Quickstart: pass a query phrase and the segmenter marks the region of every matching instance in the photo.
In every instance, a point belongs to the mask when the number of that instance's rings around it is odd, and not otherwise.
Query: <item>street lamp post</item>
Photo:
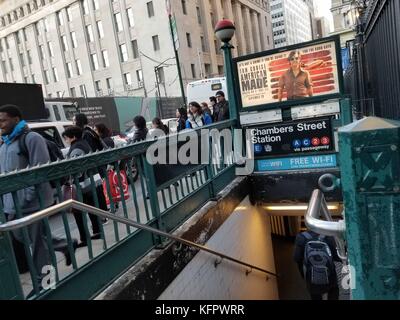
[[[229,112],[231,120],[239,120],[239,114],[236,99],[234,83],[233,75],[232,60],[232,55],[231,51],[234,47],[230,43],[235,31],[235,27],[232,21],[227,19],[223,19],[218,22],[215,27],[215,32],[216,36],[223,44],[221,48],[224,54],[225,73],[227,84],[228,97],[229,105]]]

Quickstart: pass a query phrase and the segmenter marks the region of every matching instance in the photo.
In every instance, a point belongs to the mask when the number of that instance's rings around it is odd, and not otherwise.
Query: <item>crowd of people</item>
[[[60,149],[56,144],[40,134],[30,130],[18,107],[14,105],[2,105],[0,109],[0,174],[48,163],[64,157]],[[66,128],[62,135],[69,148],[66,158],[74,158],[115,146],[110,129],[103,123],[98,123],[91,127],[85,114],[79,113],[74,116],[72,126]],[[9,194],[1,195],[3,210],[8,222],[32,214],[43,208],[49,207],[57,202],[56,191],[56,186],[49,182],[44,182],[36,186],[17,191],[15,195]],[[229,106],[223,91],[218,91],[215,97],[210,97],[209,103],[190,102],[188,108],[182,107],[176,110],[178,132],[187,129],[195,129],[202,126],[229,119]],[[38,275],[38,285],[43,277],[43,268],[50,264],[50,254],[44,226],[42,222],[35,222],[28,227],[28,233],[34,265]],[[96,185],[94,194],[91,186],[90,179],[87,173],[82,173],[79,178],[79,182],[83,203],[94,206],[97,201],[98,208],[108,211],[102,181],[107,173],[107,167],[99,167],[92,177]],[[17,259],[19,270],[27,268],[21,260],[26,260],[21,229],[11,232],[12,241]],[[76,210],[72,210],[78,229],[80,241],[73,239],[73,250],[87,246],[88,240],[82,213]],[[133,143],[145,140],[149,132],[144,116],[136,116],[133,120],[135,131],[131,139]],[[71,264],[71,258],[66,239],[57,238],[52,236],[52,242],[55,249],[65,254],[67,266]],[[93,214],[89,214],[93,235],[89,235],[92,240],[101,239],[101,223],[106,222]],[[72,191],[76,182],[71,179],[62,180],[65,200],[66,195],[76,198],[76,190]],[[153,129],[161,129],[165,134],[169,134],[169,129],[158,117],[152,120]]]

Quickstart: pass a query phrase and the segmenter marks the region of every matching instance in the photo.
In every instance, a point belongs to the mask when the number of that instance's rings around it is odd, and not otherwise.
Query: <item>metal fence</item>
[[[211,144],[209,162],[186,166],[174,165],[150,165],[146,156],[147,149],[163,138],[168,146],[176,142],[176,134],[166,137],[91,154],[81,157],[30,168],[0,176],[0,223],[11,219],[10,212],[6,212],[6,198],[13,203],[15,210],[15,218],[20,218],[43,209],[52,204],[63,202],[65,198],[72,197],[78,201],[87,203],[89,197],[94,207],[101,207],[101,192],[110,199],[108,210],[113,214],[156,228],[165,232],[171,232],[232,181],[235,176],[233,158],[226,162],[222,159],[224,140],[220,139]],[[130,227],[114,221],[107,222],[83,212],[63,212],[56,216],[42,219],[34,228],[22,227],[20,234],[0,233],[0,299],[88,299],[93,297],[138,260],[164,240],[147,232]],[[125,196],[118,201],[113,201],[112,186],[117,185],[121,191],[125,188],[124,175],[120,172],[125,171],[129,186]],[[218,130],[233,130],[234,121],[226,121],[206,127]],[[31,194],[32,201],[37,201],[37,208],[28,212],[26,203],[21,202],[20,198],[25,197],[27,191]],[[86,238],[85,246],[77,248],[75,238]],[[45,195],[51,181],[53,197],[49,200]],[[75,228],[78,223],[76,216],[82,216],[83,229]],[[47,262],[41,253],[40,247],[46,248]],[[21,239],[23,254],[16,252]],[[195,134],[201,139],[201,130],[194,130]],[[96,230],[90,231],[96,223],[99,227],[98,234]],[[27,263],[25,270],[20,261],[25,259]],[[107,174],[111,168],[115,171],[114,175]],[[69,266],[65,265],[69,256],[71,260]],[[67,247],[60,248],[60,243],[66,243]],[[175,174],[163,174],[172,170]],[[134,174],[138,170],[137,182]],[[35,233],[41,233],[42,237],[38,237]],[[46,269],[38,270],[41,266]]]
[[[386,118],[395,119],[400,119],[400,110],[398,106],[400,105],[400,43],[400,2],[396,0],[371,0],[362,20],[356,40],[355,49],[353,52],[352,67],[345,76],[345,82],[347,93],[351,94],[353,98],[356,111],[360,116],[365,115],[374,115]]]

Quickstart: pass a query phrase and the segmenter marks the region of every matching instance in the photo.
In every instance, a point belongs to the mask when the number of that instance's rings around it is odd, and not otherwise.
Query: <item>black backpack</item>
[[[336,280],[335,264],[334,263],[331,250],[329,246],[325,240],[325,236],[321,235],[316,239],[308,232],[302,233],[307,240],[304,249],[303,271],[307,286],[311,294],[323,294],[328,292]]]
[[[52,162],[65,159],[64,158],[64,157],[61,150],[57,144],[43,137],[46,143],[47,148],[49,153],[51,163]],[[25,157],[28,161],[29,163],[29,153],[26,144],[26,136],[32,131],[28,130],[24,132],[23,132],[19,139],[18,144],[19,142],[19,151],[20,149],[19,155],[21,155]],[[62,185],[69,179],[65,178],[61,178],[63,179],[60,179],[60,185]],[[50,181],[50,184],[52,188],[56,188],[56,184],[54,181]]]

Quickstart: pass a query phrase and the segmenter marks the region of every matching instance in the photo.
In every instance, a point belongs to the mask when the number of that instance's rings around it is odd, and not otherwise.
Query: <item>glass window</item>
[[[93,42],[94,40],[92,27],[91,25],[87,25],[86,28],[88,39],[89,42]]]
[[[98,70],[99,68],[97,54],[91,54],[91,56],[92,66],[93,70]]]
[[[124,80],[126,85],[130,85],[132,84],[131,75],[130,73],[125,73],[124,76]]]
[[[126,44],[121,44],[120,46],[120,50],[121,62],[125,62],[128,61],[128,54]]]
[[[61,39],[63,51],[68,51],[68,43],[67,38],[65,35],[61,37]]]
[[[128,8],[127,11],[129,26],[130,27],[134,27],[135,23],[134,21],[133,10],[132,8]]]
[[[134,59],[137,59],[139,56],[139,52],[138,47],[137,40],[133,40],[132,42],[132,46]]]
[[[97,28],[99,36],[99,38],[104,38],[104,32],[102,24],[102,21],[97,21]]]
[[[118,13],[114,14],[114,15],[116,26],[116,31],[119,32],[123,31],[123,27],[121,15],[120,13]]]
[[[106,68],[110,66],[108,54],[107,50],[103,50],[102,53],[103,62],[103,66]]]
[[[153,44],[153,48],[155,52],[156,51],[160,50],[160,47],[158,35],[156,35],[152,37]]]
[[[67,64],[67,74],[68,78],[72,78],[73,76],[73,71],[72,64],[73,63],[69,62]]]
[[[148,17],[153,17],[154,15],[154,11],[153,2],[151,1],[146,3],[148,4],[147,5]]]
[[[75,32],[71,32],[71,36],[73,48],[77,48],[77,43],[76,34]]]
[[[76,61],[77,75],[81,75],[82,73],[82,69],[81,62],[78,58]]]

